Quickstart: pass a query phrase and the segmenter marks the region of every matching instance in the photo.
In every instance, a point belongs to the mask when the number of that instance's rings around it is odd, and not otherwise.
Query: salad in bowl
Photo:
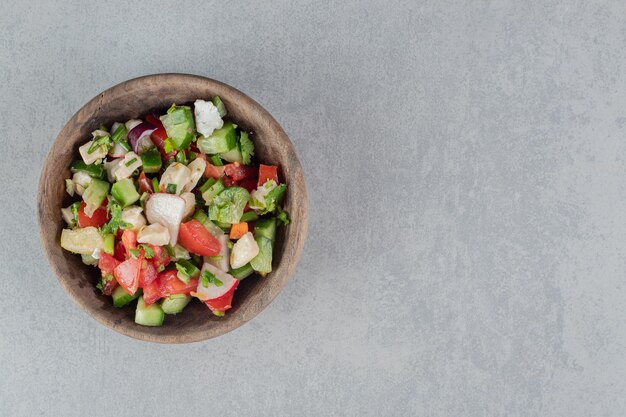
[[[205,304],[214,316],[224,316],[231,305],[240,281],[254,275],[262,277],[271,272],[276,229],[289,224],[289,217],[281,204],[288,189],[280,179],[278,165],[256,163],[254,156],[254,133],[243,130],[227,118],[227,110],[219,96],[209,99],[198,99],[191,105],[172,105],[166,112],[115,123],[95,129],[79,148],[80,158],[71,163],[71,177],[65,180],[66,191],[75,201],[60,211],[66,225],[60,236],[60,247],[81,257],[82,262],[100,271],[96,289],[111,299],[114,307],[123,308],[135,304],[135,323],[146,326],[161,326],[167,314],[184,314],[185,307],[195,299]]]

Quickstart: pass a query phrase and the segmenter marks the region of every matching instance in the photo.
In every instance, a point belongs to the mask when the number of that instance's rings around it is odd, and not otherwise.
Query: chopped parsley
[[[137,259],[140,255],[140,250],[138,249],[129,249],[129,252],[134,259]]]
[[[283,210],[279,205],[278,210],[278,214],[276,217],[277,220],[283,224],[281,225],[288,225],[290,222],[290,220],[288,212]]]
[[[175,194],[177,189],[177,186],[178,185],[169,183],[166,187],[166,193]]]
[[[100,229],[101,233],[105,234],[109,233],[112,234],[116,234],[119,228],[123,229],[128,228],[132,226],[131,224],[122,220],[122,210],[120,205],[114,199],[110,199],[107,207],[107,211],[110,216],[110,221]]]
[[[155,254],[154,250],[148,245],[146,244],[140,244],[139,247],[140,248],[144,250],[144,255],[146,259],[151,259]]]

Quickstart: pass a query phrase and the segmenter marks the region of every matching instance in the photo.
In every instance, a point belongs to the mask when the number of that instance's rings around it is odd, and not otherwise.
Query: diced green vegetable
[[[254,232],[254,236],[261,236],[274,241],[276,232],[276,220],[272,218],[264,219],[259,220],[255,223]]]
[[[190,278],[198,278],[200,274],[200,270],[193,264],[189,260],[181,259],[176,262],[176,268],[178,272],[178,277],[182,282],[188,283]]]
[[[257,214],[253,211],[251,210],[247,212],[244,212],[240,220],[240,222],[250,222],[258,219],[259,218]]]
[[[164,313],[159,303],[155,303],[151,305],[147,306],[144,301],[143,297],[139,297],[135,314],[135,323],[146,326],[161,326],[163,323],[164,317]]]
[[[233,162],[243,163],[242,155],[239,148],[238,144],[230,150],[226,152],[219,154],[220,158],[232,163]]]
[[[77,160],[72,163],[71,168],[71,173],[82,172],[87,174],[93,178],[100,179],[104,179],[105,173],[104,166],[101,164],[95,165],[97,164],[92,164],[88,165],[82,160]]]
[[[160,117],[160,118],[167,133],[169,142],[174,149],[181,150],[188,148],[195,136],[195,125],[192,110],[187,106],[178,106],[172,105],[168,110],[166,115]]]
[[[164,298],[161,302],[161,308],[165,314],[177,314],[183,311],[184,308],[188,305],[192,298],[183,294],[174,294]]]
[[[112,293],[113,305],[118,308],[124,307],[126,305],[137,298],[142,294],[142,290],[138,289],[134,294],[129,294],[123,287],[119,286],[114,289]]]
[[[194,215],[194,219],[198,220],[210,233],[216,237],[218,237],[224,234],[223,230],[218,226],[211,221],[203,210],[198,210]]]
[[[262,273],[268,273],[272,271],[272,256],[273,244],[271,240],[263,236],[256,236],[255,239],[256,242],[259,247],[259,252],[257,256],[250,261],[250,264],[255,271]]]
[[[216,221],[215,223],[219,228],[225,232],[229,232],[230,228],[231,228],[232,224],[227,222],[222,222]],[[232,246],[232,242],[228,242],[231,244]]]
[[[223,284],[224,283],[211,272],[209,270],[205,269],[202,273],[201,278],[201,283],[206,289],[210,283],[218,287],[222,286]]]
[[[262,212],[263,214],[268,213],[274,212],[278,207],[284,196],[286,189],[286,184],[281,184],[269,192],[265,198],[265,208]]]
[[[221,180],[222,179],[218,180],[206,190],[207,191],[202,192],[202,196],[206,203],[207,205],[212,204],[215,199],[225,188]]]
[[[135,187],[132,180],[128,179],[123,179],[118,181],[112,186],[111,190],[111,194],[116,201],[120,204],[122,208],[126,207],[136,202],[140,197],[140,196]]]
[[[222,159],[218,156],[220,155],[214,155],[212,156],[211,157],[211,161],[214,166],[223,166],[223,164]]]
[[[82,197],[86,204],[85,213],[89,216],[91,216],[95,210],[99,208],[105,200],[109,190],[110,185],[108,182],[100,180],[94,178],[87,187],[84,192]]]
[[[218,154],[226,152],[234,148],[237,144],[236,125],[231,122],[226,122],[222,128],[216,130],[208,137],[201,137],[197,142],[198,149],[205,154]]]
[[[158,173],[162,166],[161,153],[155,148],[151,148],[144,152],[140,155],[142,160],[143,169],[145,173]]]
[[[281,223],[281,224],[285,226],[289,224],[290,220],[288,212],[283,210],[280,206],[277,207],[278,213],[276,217],[277,221]]]
[[[127,131],[124,124],[119,124],[115,131],[111,134],[111,139],[113,142],[118,144],[127,151],[131,151],[131,147],[127,141]]]
[[[239,141],[239,146],[242,158],[242,162],[244,165],[248,165],[251,163],[251,159],[254,154],[254,143],[250,140],[247,132],[241,130]]]
[[[226,116],[227,112],[225,105],[222,101],[219,96],[215,96],[212,101],[213,103],[216,107],[220,116],[222,118]]]
[[[185,153],[181,151],[176,154],[175,159],[176,161],[185,165],[188,163]]]
[[[113,255],[114,253],[115,234],[105,234],[103,240],[103,251],[109,255]]]
[[[168,183],[166,187],[166,193],[172,194],[176,194],[177,188],[177,184]]]
[[[234,224],[239,222],[245,207],[249,200],[250,195],[246,189],[239,187],[227,187],[214,198],[209,208],[209,216],[210,220],[214,220],[223,223],[227,223]]]
[[[233,269],[229,272],[233,277],[239,280],[246,278],[254,273],[254,270],[250,264],[250,263],[247,264],[239,268]]]
[[[152,181],[152,183],[153,189],[155,193],[159,193],[160,188],[159,187],[159,182],[157,178],[153,178]]]
[[[209,188],[217,182],[218,181],[214,178],[210,178],[206,181],[198,188],[201,193],[202,193],[206,192]]]
[[[197,220],[201,223],[204,224],[204,222],[208,220],[208,216],[203,212],[205,211],[199,210],[194,214],[193,218]]]

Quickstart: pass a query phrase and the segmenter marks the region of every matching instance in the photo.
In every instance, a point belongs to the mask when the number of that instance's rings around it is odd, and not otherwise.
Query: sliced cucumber
[[[259,220],[255,223],[254,232],[255,236],[261,236],[274,241],[275,236],[276,232],[276,221],[273,217],[269,219],[263,219]]]
[[[272,257],[273,245],[271,240],[263,236],[256,236],[255,239],[259,248],[259,252],[257,256],[250,261],[251,267],[256,271],[262,273],[268,273],[272,271]]]
[[[226,122],[222,128],[216,130],[208,137],[201,137],[197,142],[198,149],[205,154],[219,154],[227,152],[236,147],[237,143],[236,125],[231,122]]]
[[[113,255],[114,253],[115,235],[111,234],[106,234],[103,239],[103,251],[108,254]]]
[[[233,277],[239,280],[246,278],[254,273],[254,271],[250,263],[247,264],[239,268],[233,269],[229,272]]]
[[[128,304],[137,298],[142,294],[142,290],[138,289],[134,294],[129,294],[125,289],[119,286],[113,290],[112,295],[113,303],[115,307],[120,308]]]
[[[139,297],[135,314],[135,323],[140,325],[147,326],[162,326],[164,319],[164,312],[159,303],[157,303],[147,306],[144,301],[143,297]]]
[[[177,314],[183,311],[184,308],[188,305],[191,300],[191,296],[186,296],[183,294],[174,294],[162,300],[161,305],[162,311],[166,314]]]
[[[239,146],[235,146],[235,147],[228,151],[223,153],[220,153],[219,156],[220,158],[229,162],[237,162],[242,163],[243,160],[241,152],[239,148]]]
[[[111,194],[120,204],[123,208],[128,206],[134,203],[139,200],[140,196],[136,189],[132,180],[128,179],[123,179],[118,181],[112,186],[111,190]]]

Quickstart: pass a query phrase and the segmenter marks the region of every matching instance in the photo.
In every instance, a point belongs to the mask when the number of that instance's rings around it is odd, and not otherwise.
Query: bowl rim
[[[45,256],[58,281],[68,296],[89,316],[106,327],[126,336],[143,341],[168,344],[181,344],[199,342],[220,336],[238,328],[259,314],[276,298],[293,275],[301,257],[308,230],[308,195],[301,165],[291,141],[281,126],[265,108],[241,91],[221,81],[199,75],[184,73],[156,73],[133,78],[116,84],[99,93],[77,110],[65,123],[48,149],[41,168],[37,191],[38,221],[39,236]],[[271,292],[258,303],[254,303],[252,314],[244,314],[236,320],[228,321],[218,327],[219,331],[206,333],[196,330],[174,335],[153,335],[143,327],[141,331],[130,326],[120,325],[119,321],[107,316],[102,309],[77,296],[53,256],[53,250],[61,248],[56,238],[56,246],[44,235],[46,227],[42,202],[48,180],[47,174],[50,168],[52,150],[64,140],[69,125],[85,110],[99,105],[105,95],[151,80],[165,82],[173,79],[194,82],[203,82],[219,89],[227,90],[236,97],[235,101],[240,101],[260,114],[261,118],[271,123],[274,130],[285,139],[284,143],[299,177],[300,188],[299,203],[302,210],[299,217],[299,239],[296,240],[293,255],[290,259],[278,285],[271,286]]]

